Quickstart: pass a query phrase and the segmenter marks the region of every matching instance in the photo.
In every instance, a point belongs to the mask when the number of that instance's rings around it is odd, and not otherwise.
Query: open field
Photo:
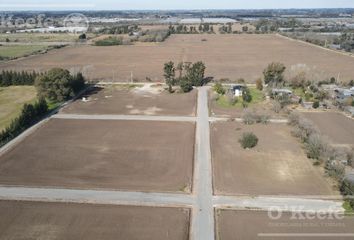
[[[0,46],[0,56],[2,57],[11,59],[31,55],[35,53],[36,53],[47,50],[48,46],[40,45],[3,45],[5,46]]]
[[[140,87],[108,86],[102,88],[96,87],[83,96],[88,98],[88,102],[85,102],[79,99],[62,110],[63,113],[88,114],[120,114],[155,115],[162,115],[195,116],[197,92],[196,90],[186,94],[180,93],[171,94],[159,87],[153,87],[146,90]]]
[[[217,210],[217,225],[218,239],[223,240],[248,239],[246,240],[267,239],[294,239],[299,240],[326,239],[330,240],[351,239],[354,235],[354,217],[346,217],[342,220],[336,219],[321,219],[317,217],[313,219],[307,219],[301,220],[297,218],[291,220],[292,214],[283,212],[281,218],[274,220],[267,216],[269,212],[255,211]],[[352,234],[348,237],[340,236],[340,234]],[[274,212],[271,216],[277,216],[278,213]],[[305,235],[307,234],[318,234],[317,236]],[[289,234],[288,236],[284,235],[276,235],[279,234]],[[338,235],[326,235],[324,234],[338,234]],[[294,215],[298,217],[303,215]],[[263,234],[259,237],[258,234]],[[333,217],[330,214],[329,217]],[[270,234],[268,236],[264,234]],[[296,234],[300,234],[297,237]],[[310,215],[312,218],[313,214]]]
[[[273,124],[263,125],[259,124],[251,126],[233,122],[227,122],[225,123],[215,123],[211,125],[211,137],[213,173],[214,177],[214,193],[224,195],[241,195],[245,194],[250,195],[328,195],[334,192],[321,174],[319,169],[315,169],[307,158],[296,139],[291,136],[290,129],[287,125],[277,124]],[[244,132],[253,132],[259,139],[258,145],[254,148],[250,150],[243,149],[240,145],[239,140]]]
[[[176,192],[188,192],[191,188],[194,151],[194,143],[195,127],[193,123],[126,121],[94,120],[66,120],[52,119],[10,151],[4,154],[0,159],[0,184],[10,185],[45,186],[75,188],[112,189],[138,191]]]
[[[304,117],[310,120],[317,126],[321,133],[328,137],[333,144],[337,144],[350,145],[354,146],[354,120],[344,116],[342,114],[333,112],[307,112],[303,113]]]
[[[0,201],[0,239],[62,239],[73,240],[82,239],[89,240],[138,239],[163,240],[167,239],[176,240],[188,240],[189,230],[189,209],[167,208],[139,207],[103,205],[61,203],[27,202],[15,201]]]
[[[23,104],[33,102],[36,98],[36,91],[34,87],[30,86],[10,86],[8,87],[0,87],[0,131],[6,127],[21,111]]]
[[[187,35],[173,35],[163,43],[148,45],[99,47],[93,46],[79,46],[51,51],[44,55],[34,57],[30,59],[24,59],[0,65],[0,69],[35,70],[45,70],[55,67],[61,67],[76,71],[80,70],[91,79],[109,81],[129,81],[132,73],[135,81],[146,81],[147,77],[154,81],[163,81],[163,64],[168,61],[205,61],[207,68],[207,76],[212,76],[217,79],[226,78],[233,80],[243,78],[249,82],[253,82],[262,75],[264,69],[271,61],[278,61],[284,63],[288,68],[293,65],[304,64],[326,76],[331,77],[340,75],[342,81],[351,80],[354,73],[353,66],[354,58],[303,43],[287,39],[274,35],[253,35],[249,34],[235,35],[210,35],[204,34],[196,35],[191,34]]]

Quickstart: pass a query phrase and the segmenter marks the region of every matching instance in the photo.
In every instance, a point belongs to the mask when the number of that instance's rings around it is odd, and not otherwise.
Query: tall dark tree
[[[171,61],[167,63],[165,63],[164,68],[164,73],[165,81],[168,86],[170,94],[171,93],[173,92],[172,87],[175,83],[175,70],[174,63]]]
[[[286,68],[283,64],[279,63],[274,63],[274,62],[268,65],[268,66],[263,72],[265,84],[268,84],[274,87],[276,87],[283,84],[284,80],[284,73]]]

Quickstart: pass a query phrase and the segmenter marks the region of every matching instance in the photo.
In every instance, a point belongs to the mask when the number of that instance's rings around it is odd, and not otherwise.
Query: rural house
[[[232,85],[229,90],[235,97],[241,97],[244,89],[246,88],[246,86],[242,84],[235,84],[237,85]]]

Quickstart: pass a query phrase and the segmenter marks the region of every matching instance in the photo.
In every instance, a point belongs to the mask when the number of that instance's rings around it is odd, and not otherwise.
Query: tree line
[[[32,104],[24,104],[21,113],[17,118],[13,119],[9,126],[4,129],[0,134],[0,146],[2,146],[17,136],[31,126],[42,119],[48,112],[48,106],[46,101],[45,98],[39,98],[39,99],[36,103]]]
[[[23,85],[33,85],[35,81],[35,79],[41,74],[34,72],[34,71],[30,73],[25,71],[19,72],[13,71],[9,71],[3,70],[0,74],[0,87],[14,86]]]
[[[188,92],[192,90],[194,86],[201,86],[205,84],[207,80],[204,78],[206,67],[204,63],[200,61],[195,63],[185,62],[181,62],[176,65],[171,61],[164,64],[164,73],[165,81],[168,86],[169,92],[172,93],[173,91],[173,86],[180,86],[183,92]]]

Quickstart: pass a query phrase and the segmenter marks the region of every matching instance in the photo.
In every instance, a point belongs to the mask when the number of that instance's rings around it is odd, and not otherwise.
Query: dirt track
[[[354,235],[354,218],[350,218],[348,217],[343,220],[320,220],[319,218],[302,220],[295,219],[291,220],[292,215],[287,213],[282,213],[282,217],[277,220],[273,220],[268,217],[268,212],[222,210],[217,215],[217,226],[220,240],[226,240],[245,239],[249,240],[274,239],[280,239],[285,240],[290,239],[301,240],[326,239],[331,240],[352,239],[352,237],[328,236],[316,236],[318,237],[310,236],[277,236],[258,236],[258,234],[329,234],[345,234],[345,233]],[[273,213],[272,216],[277,216],[277,213]]]
[[[0,201],[0,239],[16,239],[20,240],[29,239],[43,239],[50,240],[54,239],[67,240],[76,240],[80,239],[89,240],[115,240],[119,239],[124,240],[130,239],[163,240],[167,239],[176,240],[188,240],[189,226],[189,209],[134,207],[103,205],[50,203],[32,202]]]
[[[103,88],[96,88],[84,96],[89,98],[89,102],[84,102],[80,99],[79,99],[62,110],[62,113],[89,114],[122,114],[145,115],[161,115],[166,116],[170,115],[177,116],[195,116],[196,106],[197,91],[195,90],[189,93],[183,94],[176,93],[172,94],[168,93],[165,91],[156,94],[147,92],[138,92],[139,89],[133,89],[129,90],[125,89],[120,89],[117,87],[107,87]]]
[[[346,144],[354,146],[354,120],[346,117],[339,113],[329,112],[319,112],[313,113],[308,112],[302,113],[304,117],[310,120],[317,126],[321,133],[328,137],[334,144]]]
[[[47,70],[54,67],[60,67],[67,68],[73,71],[81,71],[91,79],[95,79],[107,81],[130,81],[132,72],[134,78],[139,81],[146,81],[147,77],[154,81],[163,81],[162,72],[164,63],[168,61],[205,61],[207,68],[207,75],[217,79],[226,78],[233,80],[244,77],[248,82],[253,82],[262,75],[263,69],[271,62],[276,61],[284,63],[288,67],[299,64],[305,64],[312,69],[316,69],[320,75],[337,77],[339,73],[342,81],[352,79],[353,73],[354,58],[299,42],[288,40],[275,35],[244,35],[173,35],[165,43],[145,45],[104,47],[88,46],[72,47],[51,51],[47,54],[19,60],[0,65],[0,69],[35,70]]]
[[[249,194],[250,195],[328,195],[332,194],[331,188],[320,174],[319,169],[314,168],[310,160],[306,158],[305,154],[296,139],[292,137],[288,126],[281,124],[256,125],[248,126],[240,123],[230,122],[212,124],[211,131],[212,158],[214,173],[214,191],[216,194],[235,195]],[[244,132],[254,132],[259,139],[258,145],[253,150],[244,150],[240,145],[239,140]]]
[[[149,191],[164,192],[187,191],[191,189],[194,148],[194,142],[195,128],[194,123],[154,122],[135,121],[85,120],[72,120],[52,119],[11,151],[0,158],[0,184],[34,186],[48,186],[74,188],[98,188],[137,191]]]

